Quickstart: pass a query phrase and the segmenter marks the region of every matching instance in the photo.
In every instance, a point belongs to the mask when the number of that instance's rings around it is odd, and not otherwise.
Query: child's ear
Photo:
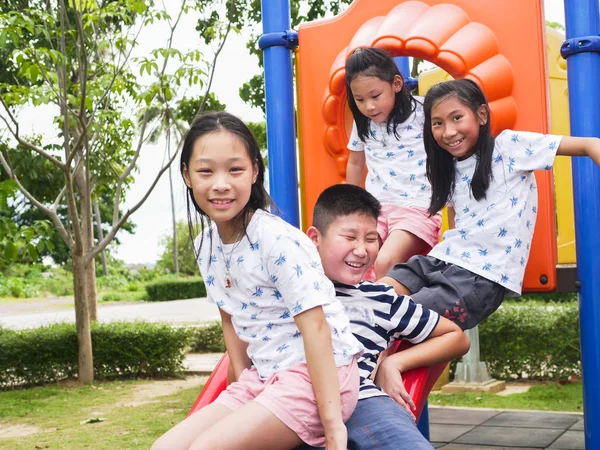
[[[189,172],[188,168],[186,164],[184,164],[183,171],[182,170],[184,181],[185,183],[188,188],[191,188],[192,186],[189,174]]]
[[[484,104],[478,108],[477,113],[477,118],[480,125],[481,126],[485,125],[488,121],[489,115],[490,114],[488,105]]]
[[[393,90],[397,93],[401,91],[403,87],[404,83],[404,82],[401,76],[397,75],[396,75],[392,84]]]
[[[306,231],[307,235],[318,249],[319,248],[320,240],[320,233],[316,227],[312,226]]]
[[[252,183],[253,185],[256,181],[258,176],[259,171],[258,168],[258,164],[256,161],[253,165],[253,172]]]

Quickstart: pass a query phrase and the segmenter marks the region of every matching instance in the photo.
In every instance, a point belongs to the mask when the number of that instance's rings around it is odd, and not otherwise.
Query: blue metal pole
[[[395,57],[393,59],[400,71],[404,79],[408,79],[409,78],[411,73],[410,70],[410,62],[408,57]]]
[[[293,96],[293,77],[290,50],[281,44],[264,48],[264,60],[266,107],[267,137],[270,193],[275,203],[281,211],[281,217],[294,226],[299,227],[298,186],[296,163],[295,132],[295,122]],[[263,28],[263,34],[285,32],[290,29],[290,7],[289,0],[261,0]]]
[[[430,442],[430,432],[429,421],[428,406],[428,402],[426,402],[422,411],[421,415],[417,424],[417,427],[423,436]]]
[[[600,222],[600,170],[589,158],[573,157],[573,177],[577,262],[578,278],[581,284],[579,292],[579,304],[582,366],[583,370],[583,391],[585,442],[587,449],[600,449],[600,249],[600,234],[597,227]],[[571,135],[576,136],[593,136],[600,137],[600,122],[597,117],[597,110],[600,103],[600,86],[597,79],[600,74],[600,53],[596,52],[572,53],[567,60]],[[567,41],[574,38],[570,46],[580,47],[586,43],[578,39],[585,36],[597,36],[599,31],[599,9],[598,0],[565,0],[565,12]]]

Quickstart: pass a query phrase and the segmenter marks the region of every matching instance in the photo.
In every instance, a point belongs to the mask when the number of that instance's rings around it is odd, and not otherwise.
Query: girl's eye
[[[211,172],[211,170],[209,169],[199,169],[198,172],[202,174],[210,174]]]
[[[354,237],[353,236],[343,235],[344,238],[346,238],[346,240],[354,240]]]
[[[237,172],[235,173],[243,171],[243,168],[239,167],[234,167],[229,170],[232,172]]]
[[[457,115],[453,117],[453,120],[456,121],[461,119],[462,117],[462,115]]]
[[[441,126],[441,122],[439,121],[434,121],[432,124],[432,126]]]
[[[381,94],[376,94],[378,95],[375,95],[371,98],[375,99],[379,98]]]
[[[371,243],[375,243],[379,241],[378,240],[377,238],[370,238],[366,240],[367,242],[371,244]]]

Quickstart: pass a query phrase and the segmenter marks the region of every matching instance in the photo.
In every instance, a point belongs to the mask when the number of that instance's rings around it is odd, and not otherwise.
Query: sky
[[[115,255],[129,264],[154,264],[163,252],[165,246],[160,244],[161,238],[171,233],[171,206],[168,179],[166,172],[144,204],[131,218],[137,227],[135,234],[131,235],[122,231],[118,234],[121,244],[116,250]],[[227,104],[227,110],[247,121],[264,121],[262,111],[248,106],[238,96],[239,87],[255,74],[259,73],[256,57],[249,55],[246,46],[247,36],[231,34],[218,60],[212,90],[223,104]],[[135,182],[127,196],[126,207],[135,204],[148,188],[159,169],[164,157],[165,144],[163,140],[156,145],[149,145],[142,150],[139,166],[139,172],[136,176]],[[177,220],[186,220],[185,194],[184,187],[175,162],[173,176],[175,191],[175,205]],[[563,0],[544,0],[545,16],[547,20],[564,24],[564,7]],[[143,43],[140,52],[164,45],[158,38],[165,36],[167,29],[147,28],[141,38]],[[175,35],[174,48],[184,48],[189,36],[185,31],[196,27],[191,17],[181,24],[179,34]]]

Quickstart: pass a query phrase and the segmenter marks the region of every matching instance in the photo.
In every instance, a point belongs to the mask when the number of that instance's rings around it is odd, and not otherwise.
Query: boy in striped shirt
[[[362,188],[346,183],[327,188],[320,196],[314,209],[313,222],[307,233],[318,249],[326,276],[334,282],[337,295],[342,301],[349,316],[352,331],[366,349],[359,359],[360,384],[359,400],[355,411],[347,424],[349,438],[348,449],[432,449],[431,444],[425,440],[416,427],[413,411],[415,407],[403,384],[401,374],[413,368],[429,366],[459,357],[468,351],[470,342],[458,326],[441,316],[413,302],[409,296],[398,296],[390,285],[362,281],[364,273],[374,264],[379,248],[377,221],[381,206],[378,200]],[[372,378],[380,354],[396,341],[404,339],[418,345],[389,356],[380,363],[375,384]]]

